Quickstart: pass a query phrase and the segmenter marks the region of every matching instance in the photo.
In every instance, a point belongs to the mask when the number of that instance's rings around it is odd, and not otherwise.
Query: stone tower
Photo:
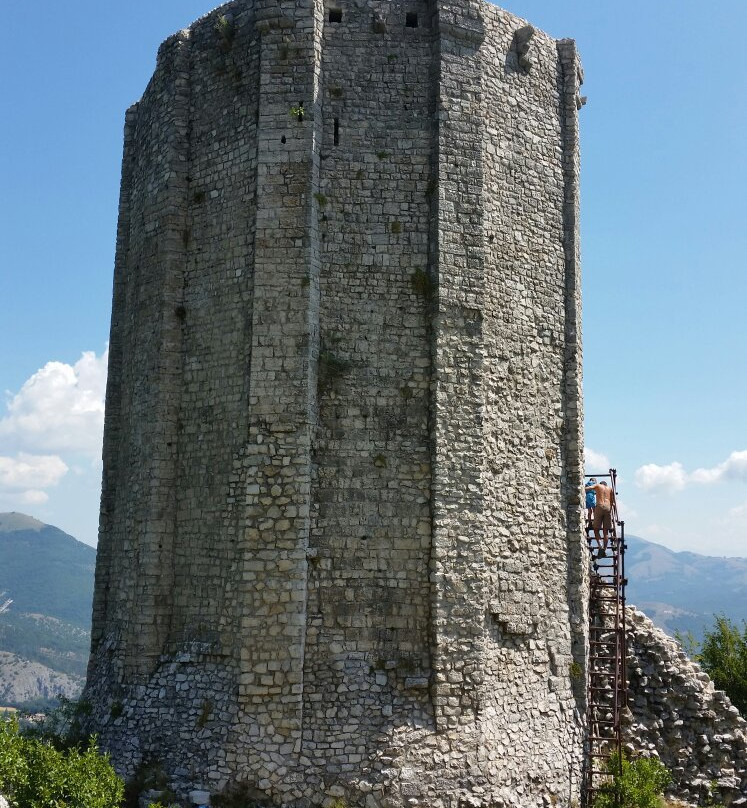
[[[148,762],[162,767],[176,792],[242,790],[253,799],[295,806],[479,806],[566,805],[578,797],[581,777],[586,576],[580,518],[582,424],[578,228],[578,92],[581,75],[573,41],[555,41],[485,0],[235,0],[164,42],[144,97],[127,112],[111,330],[100,533],[87,698],[102,745],[126,777]]]

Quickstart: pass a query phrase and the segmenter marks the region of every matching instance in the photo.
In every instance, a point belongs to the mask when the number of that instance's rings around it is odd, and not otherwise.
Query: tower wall
[[[127,117],[112,320],[101,526],[87,699],[93,704],[92,725],[125,776],[156,760],[176,791],[244,789],[249,796],[291,805],[450,806],[567,804],[580,795],[586,578],[580,526],[581,476],[577,97],[580,73],[573,45],[535,32],[526,51],[514,36],[526,23],[481,0],[340,3],[235,0],[163,43],[153,81]]]

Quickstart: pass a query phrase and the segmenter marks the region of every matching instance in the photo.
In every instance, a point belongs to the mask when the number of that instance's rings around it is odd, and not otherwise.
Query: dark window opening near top
[[[405,26],[411,28],[418,28],[418,14],[414,12],[407,12],[406,15]]]
[[[328,19],[330,23],[342,23],[342,9],[330,9],[329,12]]]

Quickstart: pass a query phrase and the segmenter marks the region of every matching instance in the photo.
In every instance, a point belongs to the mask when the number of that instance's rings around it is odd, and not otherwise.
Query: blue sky
[[[747,555],[747,376],[744,365],[747,342],[746,203],[747,62],[741,36],[747,24],[747,3],[727,0],[708,6],[680,0],[616,3],[518,0],[503,5],[556,37],[575,37],[584,62],[588,103],[581,113],[586,444],[618,468],[627,530],[671,547],[716,554]],[[161,40],[212,8],[195,0],[100,4],[84,0],[63,4],[42,0],[31,13],[6,14],[0,50],[4,120],[0,133],[0,288],[3,302],[0,345],[0,510],[22,510],[95,544],[100,470],[99,444],[124,110],[143,93]]]

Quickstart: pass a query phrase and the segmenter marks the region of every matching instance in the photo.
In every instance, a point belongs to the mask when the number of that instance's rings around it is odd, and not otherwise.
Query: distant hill
[[[711,626],[713,615],[721,613],[740,624],[742,619],[747,619],[747,558],[707,556],[690,552],[676,552],[657,544],[629,534],[626,538],[628,548],[626,553],[627,601],[645,612],[659,627],[673,635],[676,630],[685,633],[690,631],[700,640],[704,629]]]
[[[55,527],[44,524],[26,515],[17,513],[2,513],[0,517],[0,592],[7,592],[6,598],[13,598],[12,610],[19,613],[34,613],[54,617],[88,630],[90,626],[96,551]]]
[[[0,703],[16,706],[42,702],[56,691],[75,696],[81,687],[86,668],[90,641],[90,625],[96,551],[55,527],[43,523],[29,516],[14,512],[0,515],[0,605],[9,598],[13,601],[9,608],[0,614]]]

